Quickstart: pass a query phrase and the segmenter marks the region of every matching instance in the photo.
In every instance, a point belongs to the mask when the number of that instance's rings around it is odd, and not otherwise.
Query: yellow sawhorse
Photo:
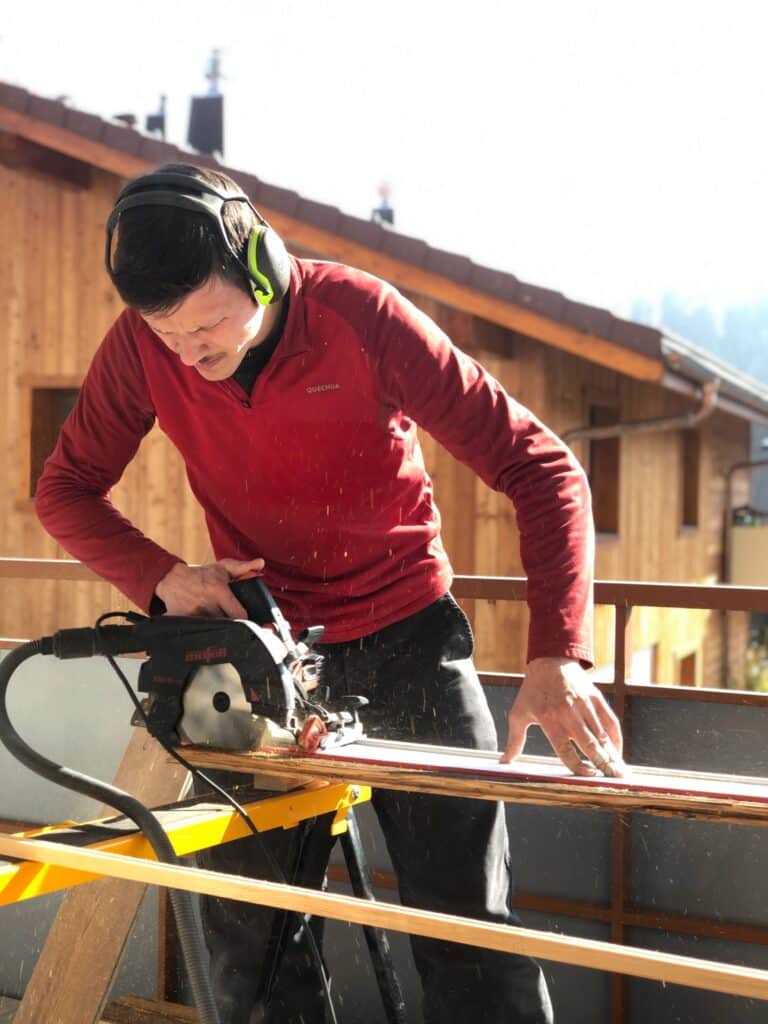
[[[305,820],[332,813],[331,835],[340,835],[347,830],[346,816],[351,806],[370,800],[370,787],[344,784],[324,784],[296,790],[270,798],[253,799],[247,790],[238,791],[238,800],[256,829],[261,832],[277,828],[291,828]],[[251,831],[238,812],[230,805],[205,796],[155,809],[156,813],[179,857],[251,835]],[[145,859],[156,859],[150,843],[130,820],[120,817],[79,824],[71,822],[15,833],[16,838],[39,839]],[[98,876],[41,863],[0,861],[0,906],[18,902],[95,880]]]

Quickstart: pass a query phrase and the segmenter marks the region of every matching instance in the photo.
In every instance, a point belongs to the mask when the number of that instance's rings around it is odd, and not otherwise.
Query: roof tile
[[[476,291],[511,302],[515,302],[520,283],[514,275],[482,266],[474,265],[469,283]]]
[[[543,288],[524,282],[519,282],[518,290],[513,301],[517,304],[542,315],[557,319],[562,319],[564,310],[567,302],[562,294],[552,290]]]
[[[301,197],[294,191],[275,186],[262,182],[259,190],[258,201],[266,207],[289,216],[295,216]]]
[[[337,233],[341,215],[339,210],[335,207],[301,198],[296,211],[296,217],[301,220],[332,233]]]
[[[656,358],[660,358],[662,333],[658,330],[648,326],[618,318],[614,318],[611,328],[609,339],[617,344]]]
[[[140,158],[145,159],[153,164],[158,165],[169,162],[177,158],[178,154],[177,148],[169,144],[158,138],[152,137],[141,137],[137,154]]]
[[[374,222],[342,213],[339,222],[339,231],[342,236],[374,251],[380,249],[385,231],[380,225]]]
[[[4,107],[19,113],[26,112],[31,97],[28,91],[6,83],[0,83],[0,106]]]
[[[614,318],[612,314],[607,310],[576,302],[566,299],[564,303],[562,314],[563,318],[568,324],[593,335],[608,337]]]
[[[437,248],[429,248],[426,255],[425,264],[425,269],[429,271],[445,277],[457,283],[468,284],[472,277],[473,263],[466,257]]]
[[[130,155],[138,155],[143,136],[138,132],[123,125],[105,121],[100,141],[104,145]]]
[[[61,125],[64,120],[67,109],[66,105],[62,102],[49,99],[33,95],[30,95],[28,104],[25,112],[29,116],[46,122],[55,125]]]
[[[394,258],[410,263],[417,267],[423,267],[427,254],[428,246],[424,241],[394,232],[385,230],[383,234],[381,250]]]
[[[103,132],[105,122],[100,117],[72,108],[67,108],[62,124],[64,128],[87,139],[95,141],[100,140]]]

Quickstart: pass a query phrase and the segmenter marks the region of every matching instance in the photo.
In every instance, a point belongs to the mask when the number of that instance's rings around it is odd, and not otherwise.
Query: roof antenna
[[[221,72],[221,50],[213,49],[209,58],[207,69],[205,73],[205,78],[209,81],[208,96],[220,96],[219,82],[224,78]]]
[[[378,191],[380,201],[379,206],[374,209],[371,214],[371,220],[376,223],[384,227],[394,227],[394,210],[389,201],[390,193],[390,185],[386,182],[382,182],[379,187]]]

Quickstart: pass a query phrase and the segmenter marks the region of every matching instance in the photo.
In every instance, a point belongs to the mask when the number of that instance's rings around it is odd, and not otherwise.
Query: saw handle
[[[229,583],[230,589],[246,610],[248,619],[258,625],[267,626],[275,626],[275,612],[279,610],[270,592],[264,583],[254,574],[249,574]]]

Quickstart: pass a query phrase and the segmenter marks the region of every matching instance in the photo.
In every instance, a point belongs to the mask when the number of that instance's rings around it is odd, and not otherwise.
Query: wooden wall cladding
[[[102,268],[104,226],[121,181],[115,176],[93,169],[89,185],[64,174],[58,164],[41,165],[37,153],[34,169],[0,162],[0,215],[4,244],[0,248],[0,348],[4,394],[1,404],[4,488],[0,494],[0,553],[5,556],[66,557],[65,552],[40,528],[29,496],[30,394],[34,386],[71,388],[78,386],[103,335],[123,307]],[[202,516],[189,491],[180,458],[164,436],[154,429],[142,445],[139,455],[113,493],[114,502],[145,531],[192,562],[204,559],[208,545]],[[126,599],[105,584],[3,581],[0,585],[0,634],[28,638],[60,627],[90,623],[101,610],[127,607]]]

